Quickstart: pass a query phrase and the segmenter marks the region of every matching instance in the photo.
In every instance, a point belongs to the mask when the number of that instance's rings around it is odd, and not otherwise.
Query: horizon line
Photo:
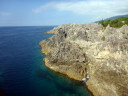
[[[6,25],[4,26],[0,26],[1,27],[37,27],[50,26],[60,26],[58,25],[13,25],[9,26],[11,25],[7,26]]]

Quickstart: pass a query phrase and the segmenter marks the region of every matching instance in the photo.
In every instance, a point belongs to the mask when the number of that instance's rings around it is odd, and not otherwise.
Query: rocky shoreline
[[[125,25],[118,29],[110,27],[109,24],[105,29],[102,25],[95,23],[92,23],[88,24],[68,24],[59,26],[48,32],[46,32],[50,34],[54,34],[50,39],[49,37],[49,41],[43,40],[45,41],[41,41],[39,45],[42,47],[42,51],[46,56],[44,59],[45,65],[52,70],[66,75],[71,78],[80,81],[88,75],[89,75],[89,79],[86,83],[88,89],[92,92],[94,96],[128,96],[128,65],[128,59],[127,61],[128,55],[128,26],[126,25]]]

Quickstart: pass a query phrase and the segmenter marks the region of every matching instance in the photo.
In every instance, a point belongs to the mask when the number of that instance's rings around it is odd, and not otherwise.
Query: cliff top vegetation
[[[99,24],[101,24],[105,27],[107,27],[108,23],[110,26],[110,27],[119,28],[126,24],[127,26],[128,24],[128,18],[126,17],[122,17],[112,20],[106,20],[106,21],[102,19],[103,20],[99,21]]]

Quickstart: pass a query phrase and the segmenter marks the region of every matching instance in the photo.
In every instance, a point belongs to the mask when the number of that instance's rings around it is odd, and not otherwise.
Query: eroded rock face
[[[55,71],[65,74],[71,78],[78,80],[82,80],[83,78],[87,76],[87,70],[89,73],[89,79],[86,83],[91,92],[96,96],[128,96],[128,43],[128,26],[124,25],[122,28],[116,29],[109,26],[109,25],[105,28],[103,28],[103,26],[96,23],[91,23],[89,24],[70,24],[59,26],[48,32],[54,34],[50,39],[49,41],[44,41],[40,42],[40,46],[42,47],[42,51],[46,56],[44,60],[46,66]]]

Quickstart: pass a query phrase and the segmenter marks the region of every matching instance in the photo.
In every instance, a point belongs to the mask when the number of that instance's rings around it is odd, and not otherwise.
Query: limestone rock
[[[126,25],[125,25],[118,29],[110,27],[109,24],[105,29],[102,25],[95,23],[91,23],[89,24],[71,24],[63,25],[59,26],[48,32],[54,34],[50,39],[49,41],[44,41],[40,42],[40,46],[42,47],[42,51],[46,56],[44,60],[45,61],[45,65],[52,70],[65,74],[71,78],[78,80],[82,80],[83,78],[87,76],[87,70],[89,73],[89,79],[86,83],[91,92],[96,96],[128,96],[128,59],[127,61],[128,55],[128,26]]]

